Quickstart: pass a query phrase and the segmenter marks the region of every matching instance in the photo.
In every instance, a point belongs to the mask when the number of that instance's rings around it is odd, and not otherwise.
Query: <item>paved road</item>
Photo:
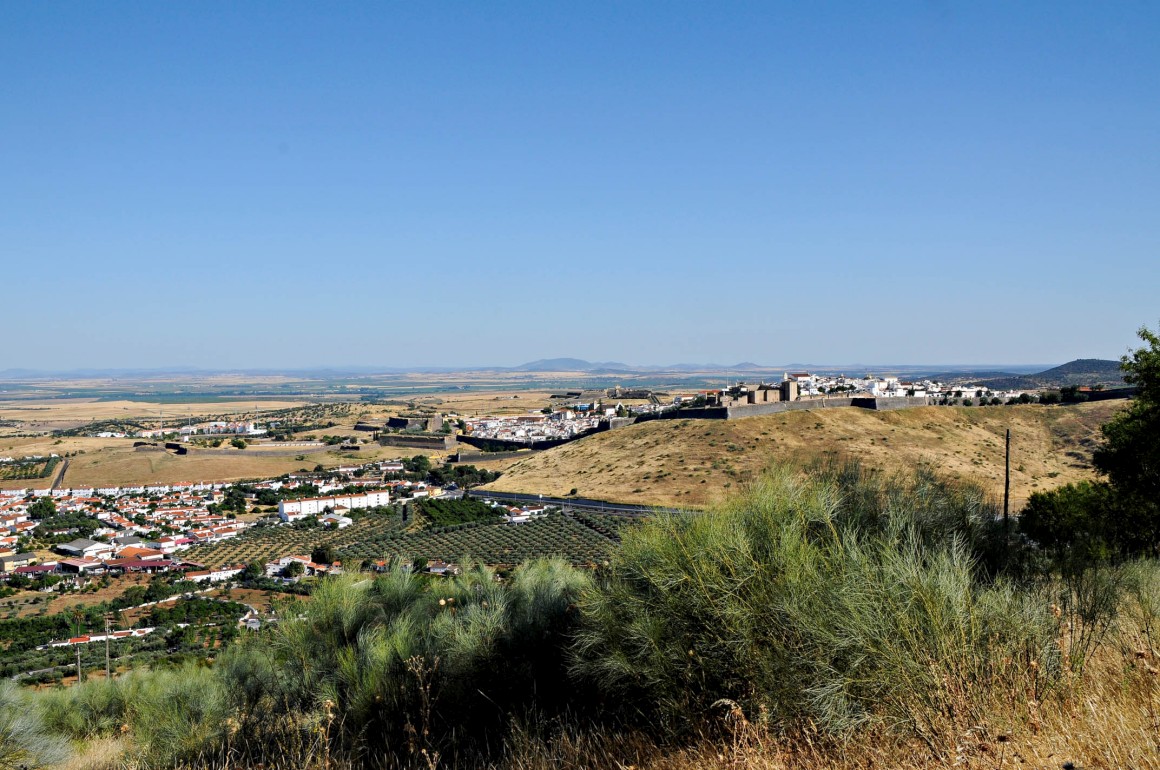
[[[545,504],[559,507],[565,510],[588,510],[619,515],[639,517],[651,515],[658,512],[675,513],[693,513],[697,512],[686,509],[667,508],[656,506],[633,505],[581,498],[562,498],[533,494],[488,491],[484,490],[470,490],[468,495],[487,500]]]
[[[58,471],[53,482],[50,487],[50,490],[56,490],[61,484],[67,471],[69,464],[69,459],[64,459],[61,463]]]

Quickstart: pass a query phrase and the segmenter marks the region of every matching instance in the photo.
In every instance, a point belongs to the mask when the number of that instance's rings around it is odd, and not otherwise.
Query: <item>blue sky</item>
[[[630,362],[1056,363],[1077,357],[1116,357],[1134,343],[1134,328],[1160,320],[1160,8],[1157,3],[285,3],[106,3],[0,4],[0,368],[508,365],[555,355]]]

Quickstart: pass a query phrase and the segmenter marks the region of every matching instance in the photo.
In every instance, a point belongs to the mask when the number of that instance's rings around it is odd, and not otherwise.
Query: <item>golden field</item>
[[[718,501],[757,472],[776,462],[833,452],[861,459],[869,466],[889,471],[926,463],[951,476],[978,480],[998,496],[1002,494],[1004,459],[1004,430],[1012,430],[1012,505],[1017,510],[1031,493],[1093,476],[1089,457],[1100,436],[1099,427],[1125,403],[1109,401],[1071,406],[924,407],[883,413],[853,408],[820,409],[746,418],[734,421],[692,420],[657,420],[598,434],[517,461],[489,489],[563,496],[575,488],[579,496],[650,505],[706,506]]]
[[[365,446],[357,453],[339,452],[336,447],[303,447],[300,451],[266,450],[259,443],[242,450],[229,450],[227,445],[211,453],[192,448],[189,455],[181,456],[166,452],[137,452],[132,445],[138,439],[55,436],[50,431],[74,428],[97,420],[126,419],[154,425],[161,410],[168,425],[228,415],[255,417],[259,420],[271,411],[305,406],[307,401],[240,401],[195,403],[175,405],[150,402],[58,398],[54,399],[0,401],[0,420],[19,422],[19,427],[0,429],[0,456],[62,455],[70,461],[61,485],[66,487],[237,480],[270,477],[320,465],[326,467],[424,454],[445,455],[420,448]],[[384,421],[387,416],[413,410],[428,410],[470,416],[486,414],[519,414],[540,409],[549,403],[549,391],[453,391],[401,399],[388,405],[363,403],[330,404],[337,407],[349,407],[335,426],[299,433],[298,440],[316,440],[325,435],[338,435],[363,440],[370,434],[353,430],[358,421]],[[0,481],[0,489],[42,488],[51,485],[52,476],[43,479]]]
[[[0,454],[39,454],[84,452],[68,458],[69,465],[60,486],[67,487],[110,486],[153,483],[206,482],[268,478],[321,465],[327,467],[435,453],[426,450],[402,447],[381,447],[376,444],[363,445],[359,452],[342,452],[336,447],[303,447],[296,450],[265,450],[255,445],[242,450],[224,448],[211,451],[200,451],[194,447],[187,456],[161,451],[140,452],[132,447],[133,439],[109,439],[65,438],[56,446],[55,439],[0,439]],[[0,482],[0,488],[15,489],[48,487],[52,478],[33,480]]]
[[[160,414],[169,425],[189,419],[197,420],[210,415],[230,415],[289,408],[304,405],[304,400],[255,401],[245,400],[179,404],[124,400],[102,400],[94,398],[54,398],[41,400],[0,400],[0,420],[21,422],[23,432],[35,432],[68,429],[96,421],[118,419],[143,419],[152,424],[157,423]]]

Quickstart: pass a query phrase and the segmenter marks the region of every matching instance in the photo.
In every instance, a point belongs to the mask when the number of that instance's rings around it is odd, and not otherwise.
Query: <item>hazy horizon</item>
[[[42,369],[11,367],[0,369],[0,380],[23,377],[65,377],[69,375],[102,376],[197,375],[224,375],[247,374],[258,376],[329,374],[363,376],[433,372],[442,373],[501,371],[534,373],[555,371],[584,374],[585,369],[530,369],[524,368],[539,361],[517,364],[497,364],[482,366],[432,365],[426,366],[405,366],[345,365],[277,367],[244,367],[226,368],[165,366],[108,368]],[[609,367],[622,367],[626,372],[647,374],[654,370],[660,373],[681,373],[681,367],[704,367],[698,371],[736,370],[740,367],[753,367],[762,371],[798,367],[808,367],[826,371],[846,368],[852,371],[894,368],[902,370],[982,372],[1003,371],[1014,374],[1029,374],[1050,369],[1069,362],[1039,363],[972,363],[920,362],[916,363],[886,362],[847,362],[797,361],[770,363],[746,361],[733,363],[711,362],[674,362],[667,364],[649,364],[626,362],[584,362],[588,364],[608,363]],[[595,372],[616,372],[615,368],[591,369]]]
[[[510,366],[560,355],[625,362],[1044,361],[1119,357],[1160,314],[1160,98],[1160,4],[861,4],[637,3],[382,6],[378,4],[209,3],[181,6],[67,3],[0,6],[0,62],[5,74],[0,120],[0,238],[5,336],[0,369],[69,370],[195,367],[206,369],[402,368]]]

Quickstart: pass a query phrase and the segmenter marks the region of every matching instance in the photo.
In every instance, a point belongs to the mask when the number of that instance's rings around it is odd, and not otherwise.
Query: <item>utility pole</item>
[[[81,666],[81,644],[79,640],[81,627],[81,620],[83,617],[83,612],[78,608],[73,611],[73,615],[76,625],[76,635],[78,641],[73,645],[76,653],[76,663],[77,683],[80,684],[83,680],[83,674]]]
[[[111,680],[110,638],[111,634],[111,613],[106,612],[104,615],[106,658],[106,681]]]
[[[1004,529],[1005,539],[1009,541],[1010,530],[1009,525],[1010,480],[1010,455],[1011,433],[1009,427],[1006,431],[1005,472],[1005,486],[1004,491],[1003,514]]]

